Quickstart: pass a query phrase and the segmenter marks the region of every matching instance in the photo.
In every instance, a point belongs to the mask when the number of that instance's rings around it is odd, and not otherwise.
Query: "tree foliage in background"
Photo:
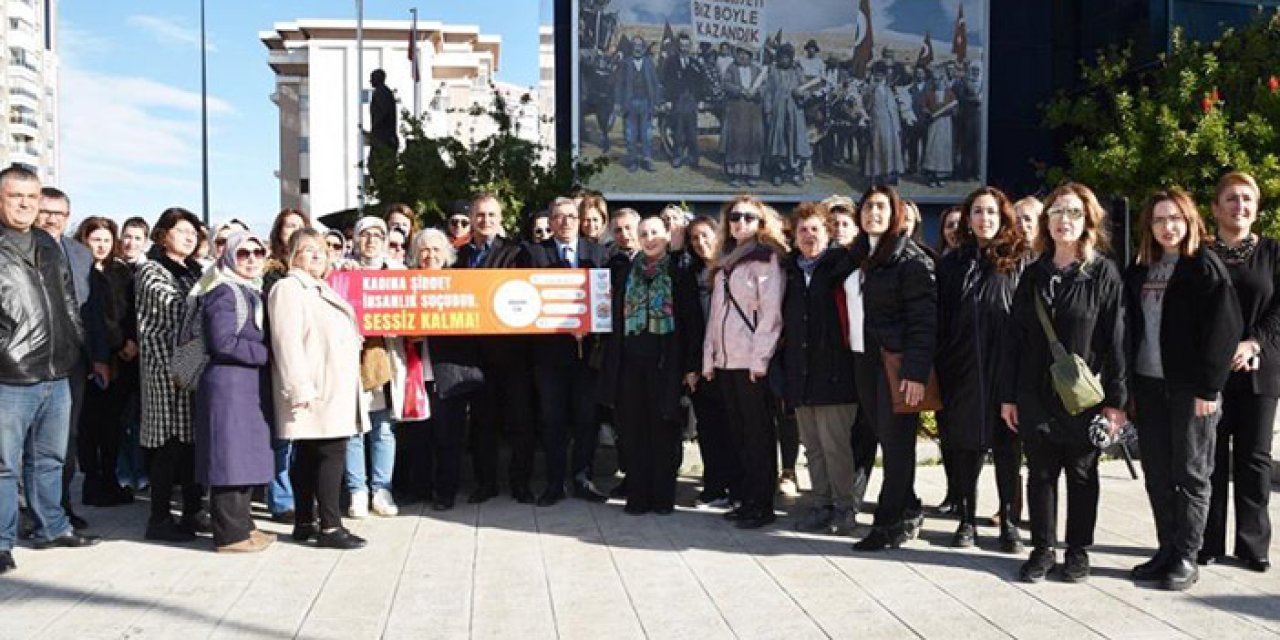
[[[370,165],[370,197],[380,203],[402,202],[414,206],[422,223],[433,226],[443,225],[451,202],[469,199],[478,192],[496,193],[503,205],[504,225],[510,234],[518,234],[525,212],[544,207],[554,198],[568,193],[600,170],[601,163],[580,164],[567,153],[556,154],[554,161],[548,163],[543,160],[551,155],[547,146],[520,138],[506,97],[495,88],[488,109],[474,104],[468,111],[474,117],[490,117],[497,127],[494,135],[470,145],[452,137],[430,138],[425,133],[422,119],[403,112],[401,126],[406,143],[395,158],[375,158]],[[519,100],[525,106],[533,99],[526,93]]]
[[[1047,125],[1068,134],[1072,140],[1065,147],[1065,166],[1049,168],[1046,176],[1052,185],[1068,178],[1088,184],[1100,194],[1126,197],[1139,208],[1154,189],[1180,185],[1192,193],[1210,224],[1213,220],[1209,209],[1217,179],[1230,169],[1248,172],[1259,181],[1263,206],[1257,231],[1275,236],[1280,230],[1280,214],[1273,204],[1280,195],[1280,27],[1280,13],[1261,13],[1248,27],[1227,31],[1213,43],[1188,42],[1180,31],[1175,30],[1169,52],[1159,56],[1154,64],[1136,69],[1129,49],[1112,49],[1101,53],[1094,64],[1083,66],[1083,90],[1058,96],[1047,108]]]

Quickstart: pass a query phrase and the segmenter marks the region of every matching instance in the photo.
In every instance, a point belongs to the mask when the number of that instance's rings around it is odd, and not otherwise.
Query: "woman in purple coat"
[[[195,422],[196,472],[199,482],[210,487],[214,541],[219,552],[259,552],[274,542],[275,536],[257,531],[250,514],[250,497],[253,486],[266,484],[273,478],[274,466],[267,407],[272,407],[268,376],[268,349],[262,327],[263,307],[259,284],[268,253],[264,241],[245,231],[229,236],[225,250],[217,263],[194,288],[191,295],[201,298],[202,329],[209,360],[196,393]]]

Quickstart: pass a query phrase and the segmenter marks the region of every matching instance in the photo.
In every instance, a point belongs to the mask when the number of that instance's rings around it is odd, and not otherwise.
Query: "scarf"
[[[202,266],[192,258],[188,257],[182,262],[176,262],[167,255],[160,244],[153,244],[147,255],[149,259],[155,262],[168,271],[178,284],[179,290],[185,295],[200,278],[202,273]]]
[[[668,335],[674,331],[674,314],[671,278],[669,272],[670,258],[668,254],[652,262],[642,255],[633,260],[624,299],[624,319],[625,335],[630,336],[648,332],[654,335]]]
[[[1226,243],[1219,239],[1215,238],[1210,247],[1227,265],[1238,265],[1248,260],[1252,255],[1257,246],[1258,241],[1256,236],[1250,234],[1241,243],[1234,247],[1230,247]]]
[[[238,231],[228,236],[224,251],[214,266],[206,271],[188,295],[195,297],[206,295],[220,285],[239,286],[257,294],[261,291],[262,278],[247,279],[235,273],[236,253],[240,248],[250,244],[256,244],[265,250],[266,244],[252,232]],[[261,330],[264,326],[263,305],[251,303],[255,327]]]
[[[825,255],[826,249],[813,258],[808,258],[801,254],[797,254],[797,265],[805,275],[807,280],[811,277],[817,266]]]

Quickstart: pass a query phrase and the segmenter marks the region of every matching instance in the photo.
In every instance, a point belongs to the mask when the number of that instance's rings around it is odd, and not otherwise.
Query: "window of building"
[[[14,46],[9,47],[10,57],[10,66],[16,66],[25,68],[34,72],[38,71],[36,64],[35,56],[23,48]]]
[[[309,153],[309,136],[300,136],[298,139],[298,153]]]
[[[309,194],[310,181],[309,178],[300,178],[300,194],[304,195]]]

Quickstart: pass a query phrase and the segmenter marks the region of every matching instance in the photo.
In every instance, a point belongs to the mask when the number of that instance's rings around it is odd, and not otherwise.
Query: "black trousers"
[[[874,431],[882,453],[883,467],[883,480],[874,517],[874,526],[886,529],[901,528],[907,519],[918,513],[920,502],[914,490],[916,455],[916,433],[919,422],[919,414],[895,414],[892,409],[892,403],[878,349],[869,349],[865,353],[854,353],[855,379],[858,393],[860,410],[866,411],[868,420]]]
[[[80,417],[82,413],[89,370],[89,364],[86,358],[80,357],[72,368],[68,379],[71,396],[71,409],[67,447],[64,460],[61,505],[68,515],[73,512],[70,496],[70,490],[77,470],[78,450],[80,427]]]
[[[468,396],[464,395],[441,399],[432,388],[430,395],[432,414],[431,419],[421,426],[424,451],[421,474],[429,479],[436,499],[448,501],[453,500],[458,492],[460,471],[465,439]]]
[[[778,439],[782,470],[794,472],[798,460],[800,441],[798,424],[794,408],[787,406],[781,399],[771,395],[771,402],[776,407],[775,411],[778,428]]]
[[[1274,423],[1277,409],[1277,399],[1254,394],[1249,374],[1232,373],[1223,392],[1222,415],[1218,424],[1210,505],[1203,542],[1203,552],[1215,555],[1225,555],[1228,500],[1228,483],[1233,481],[1236,525],[1234,552],[1240,558],[1267,559],[1271,538],[1271,526],[1268,510],[1270,495],[1271,454]]]
[[[79,422],[79,460],[86,477],[82,492],[94,491],[106,486],[118,486],[116,471],[123,433],[123,416],[127,389],[115,382],[103,390],[93,383],[88,384],[85,391],[84,403]],[[89,488],[91,482],[97,486]]]
[[[253,486],[215,486],[210,489],[210,505],[213,539],[216,546],[224,546],[234,544],[248,539],[255,527],[251,514],[251,495]]]
[[[741,490],[740,483],[741,472],[738,457],[729,438],[723,393],[719,390],[720,380],[699,380],[691,399],[697,422],[697,438],[703,465],[703,493],[714,499],[726,495],[738,498]]]
[[[529,488],[533,469],[535,448],[535,427],[534,390],[528,366],[486,365],[482,368],[486,383],[472,398],[470,444],[472,463],[477,485],[496,489],[498,482],[500,440],[505,437],[509,450],[508,482],[512,488]]]
[[[1100,489],[1098,474],[1099,451],[1082,438],[1078,443],[1066,444],[1055,442],[1040,434],[1030,434],[1023,440],[1028,466],[1027,499],[1029,510],[1032,542],[1035,547],[1054,547],[1057,543],[1057,512],[1059,477],[1066,475],[1067,507],[1066,543],[1070,547],[1085,548],[1093,543]]]
[[[615,414],[615,421],[622,444],[627,453],[627,509],[640,511],[672,509],[674,505],[678,469],[681,456],[681,424],[663,416],[659,400],[667,380],[662,380],[659,369],[660,345],[650,336],[632,336],[623,340],[622,367],[627,373],[627,383],[619,389]]]
[[[395,422],[393,429],[396,445],[392,484],[397,497],[406,501],[429,500],[433,494],[432,478],[429,468],[429,450],[427,421]]]
[[[1199,418],[1194,415],[1195,395],[1191,389],[1170,385],[1159,379],[1135,376],[1136,425],[1139,434],[1146,488],[1153,513],[1159,545],[1163,549],[1174,549],[1181,557],[1194,558],[1202,545],[1211,494],[1211,479],[1219,414]]]
[[[874,466],[878,443],[873,425],[869,418],[869,412],[859,406],[851,433],[851,444],[853,452],[854,474],[853,494],[856,508],[861,512],[871,472]]]
[[[204,487],[194,480],[194,468],[195,448],[193,443],[184,443],[172,438],[159,448],[146,448],[151,486],[150,519],[152,523],[165,521],[171,518],[170,511],[174,485],[182,485],[182,513],[184,517],[195,515],[203,509]]]
[[[778,472],[774,415],[770,406],[770,392],[766,380],[750,382],[748,370],[735,370],[715,369],[715,376],[721,390],[726,411],[726,425],[732,449],[736,452],[742,472],[740,498],[743,512],[752,515],[772,512]]]
[[[576,362],[561,366],[536,365],[535,369],[540,413],[544,425],[543,442],[546,459],[548,488],[554,490],[564,487],[567,467],[569,476],[590,472],[596,451],[599,429],[596,419],[596,382],[598,375],[585,362]],[[571,439],[573,444],[572,459],[567,453]]]
[[[993,440],[991,448],[995,471],[999,510],[1001,521],[1016,522],[1020,513],[1019,485],[1021,481],[1021,443],[1016,434],[1010,431],[1000,422],[993,433]],[[976,523],[976,508],[979,491],[978,487],[985,455],[984,451],[962,449],[954,446],[947,446],[945,450],[950,467],[947,471],[948,484],[952,499],[956,501],[961,519],[971,524]]]
[[[295,458],[289,473],[295,496],[295,523],[308,524],[315,522],[318,508],[320,528],[325,532],[342,526],[339,500],[342,492],[346,450],[348,438],[341,437],[330,439],[301,439],[293,441],[295,449]]]

